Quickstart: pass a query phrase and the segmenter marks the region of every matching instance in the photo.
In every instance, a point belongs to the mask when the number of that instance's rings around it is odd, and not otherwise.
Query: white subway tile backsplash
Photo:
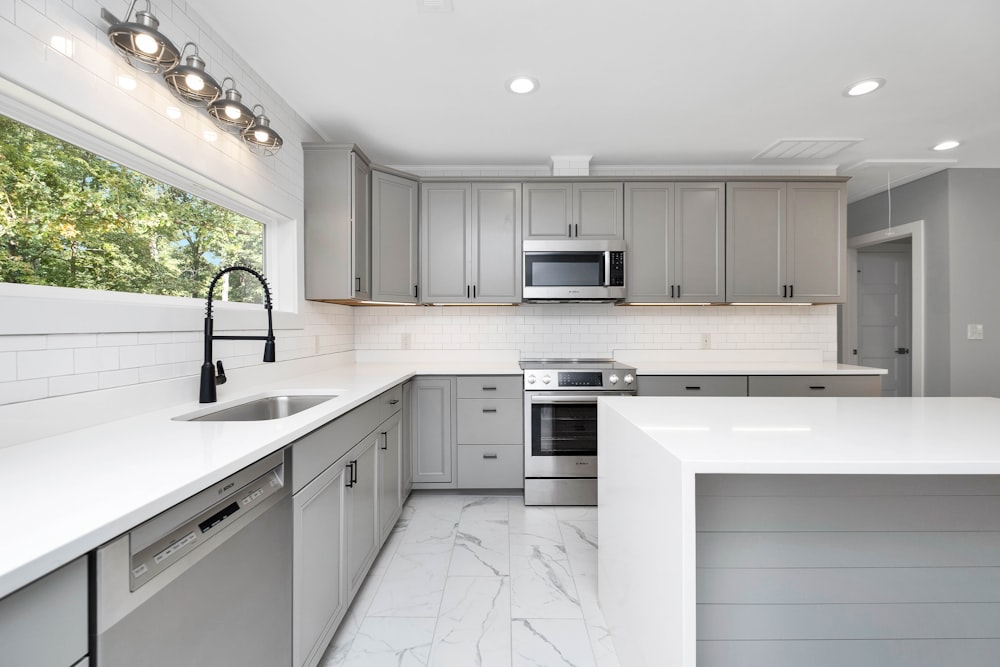
[[[47,348],[47,336],[41,335],[35,335],[25,336],[15,335],[13,336],[0,336],[0,352],[7,351],[38,350],[43,350]]]
[[[56,376],[74,374],[74,352],[71,348],[61,350],[27,351],[17,352],[17,380],[26,380]]]
[[[0,0],[0,19],[12,23],[15,21],[15,16],[14,7],[15,3],[14,0]]]
[[[119,368],[131,368],[148,366],[156,364],[156,345],[146,345],[124,346],[118,348],[119,355]]]
[[[139,374],[138,369],[123,369],[121,370],[108,371],[99,373],[99,388],[104,389],[135,384],[139,384]]]
[[[100,347],[98,348],[83,348],[74,350],[74,373],[83,374],[104,371],[115,370],[119,368],[119,347]]]
[[[7,404],[40,399],[48,397],[48,390],[49,380],[43,378],[30,380],[0,383],[0,404]]]
[[[16,381],[17,377],[17,372],[16,353],[12,352],[0,352],[0,383]]]
[[[55,377],[49,379],[49,396],[55,396],[93,391],[99,388],[99,373],[85,373],[65,376]]]
[[[98,346],[112,346],[135,345],[138,343],[138,339],[141,334],[137,333],[99,333],[97,341]]]
[[[97,342],[97,334],[76,334],[62,335],[54,334],[46,337],[46,347],[49,349],[66,349],[96,347]]]

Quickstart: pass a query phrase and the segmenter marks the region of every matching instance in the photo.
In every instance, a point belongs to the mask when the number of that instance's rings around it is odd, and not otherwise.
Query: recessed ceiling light
[[[516,94],[526,94],[535,91],[539,88],[539,81],[533,77],[523,76],[516,76],[508,80],[506,85],[508,90]]]
[[[845,95],[853,97],[867,94],[872,92],[885,85],[885,80],[880,78],[870,78],[858,82],[849,87],[845,92]]]
[[[959,146],[961,142],[954,140],[946,140],[948,141],[943,141],[934,146],[932,150],[939,151],[944,151],[953,149]]]

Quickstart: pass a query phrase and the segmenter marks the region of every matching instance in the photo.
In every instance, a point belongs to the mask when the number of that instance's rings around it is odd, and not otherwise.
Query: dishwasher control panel
[[[234,524],[251,510],[260,506],[283,488],[283,466],[279,465],[230,494],[204,511],[190,518],[151,544],[131,555],[130,588],[133,592],[170,566],[205,542],[223,535],[228,527]]]

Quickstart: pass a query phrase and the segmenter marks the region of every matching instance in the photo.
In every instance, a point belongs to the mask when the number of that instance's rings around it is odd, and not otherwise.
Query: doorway
[[[883,396],[924,396],[924,222],[917,221],[848,239],[848,300],[842,308],[841,360],[846,363],[885,368],[890,372],[883,379]]]

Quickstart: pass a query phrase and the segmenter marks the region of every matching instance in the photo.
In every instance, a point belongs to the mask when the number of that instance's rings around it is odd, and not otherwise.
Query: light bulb
[[[846,91],[846,95],[852,97],[864,95],[872,92],[883,86],[885,82],[883,79],[875,78],[859,81],[853,85]]]
[[[197,91],[201,91],[204,87],[205,84],[203,79],[199,75],[191,73],[185,76],[185,84],[190,90]]]
[[[954,149],[960,145],[960,142],[953,140],[946,140],[934,146],[932,150],[938,151],[942,151]]]
[[[510,91],[519,94],[525,94],[533,91],[536,86],[536,82],[532,79],[528,77],[518,77],[511,80],[508,85]]]
[[[263,129],[258,129],[254,131],[254,136],[257,141],[262,143],[270,141],[270,135],[268,131]]]
[[[232,120],[236,120],[240,119],[242,115],[241,110],[237,106],[233,105],[227,105],[225,108],[225,115]]]
[[[149,54],[155,54],[159,49],[159,43],[153,38],[145,34],[140,34],[135,37],[134,43],[137,48],[144,53]]]

